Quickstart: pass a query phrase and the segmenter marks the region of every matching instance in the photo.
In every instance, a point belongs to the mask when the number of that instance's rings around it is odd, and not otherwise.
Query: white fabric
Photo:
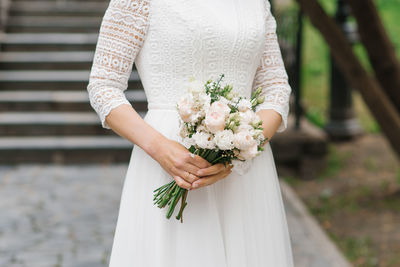
[[[109,128],[104,119],[112,109],[122,104],[129,104],[124,95],[134,60],[149,103],[149,110],[144,119],[157,130],[169,138],[179,141],[178,115],[175,109],[176,100],[185,92],[185,84],[191,76],[202,81],[225,74],[225,82],[233,85],[234,90],[247,97],[251,96],[251,91],[261,86],[267,102],[257,109],[273,109],[281,115],[283,120],[278,131],[282,131],[286,128],[290,90],[275,33],[276,23],[270,12],[269,2],[262,0],[111,0],[102,22],[88,87],[91,104],[100,117],[103,127]],[[166,210],[153,206],[153,190],[173,179],[160,166],[138,146],[134,147],[125,180],[110,261],[110,267],[253,267],[263,266],[280,267],[293,266],[290,240],[272,152],[268,142],[261,155],[255,158],[249,171],[244,176],[234,172],[223,180],[207,187],[189,192],[183,225],[173,217],[169,221],[165,217]]]

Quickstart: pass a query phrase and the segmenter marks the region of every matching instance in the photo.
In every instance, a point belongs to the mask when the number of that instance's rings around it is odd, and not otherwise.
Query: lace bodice
[[[270,11],[270,3],[266,0],[119,0],[111,0],[102,20],[89,81],[87,88],[91,105],[99,116],[103,127],[109,129],[105,119],[112,109],[122,104],[131,105],[124,95],[132,69],[134,61],[147,97],[149,108],[173,108],[181,94],[185,93],[185,84],[191,76],[201,81],[217,78],[221,73],[225,74],[224,82],[233,85],[235,91],[249,98],[252,91],[261,86],[266,99],[264,104],[258,106],[257,111],[263,109],[272,109],[281,114],[283,120],[277,132],[283,131],[287,126],[287,118],[289,110],[289,98],[291,91],[276,35],[276,22]]]

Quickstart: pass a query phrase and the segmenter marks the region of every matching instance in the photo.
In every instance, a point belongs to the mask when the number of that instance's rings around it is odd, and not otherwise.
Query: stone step
[[[10,16],[7,22],[6,31],[12,33],[19,32],[38,32],[36,33],[55,32],[57,33],[62,32],[93,32],[97,33],[99,30],[102,18],[100,17],[82,17],[60,16]]]
[[[59,70],[53,71],[4,71],[0,71],[0,88],[3,89],[11,88],[14,90],[64,90],[68,89],[75,90],[84,90],[87,88],[90,72],[85,70],[71,71],[63,71]],[[128,85],[129,89],[143,89],[137,71],[132,71]]]
[[[95,51],[95,49],[98,37],[98,33],[0,33],[0,43],[2,51],[21,51],[25,52],[30,51],[86,51]]]
[[[50,15],[52,16],[57,15],[80,16],[103,16],[107,7],[109,3],[101,1],[101,2],[72,1],[52,1],[45,0],[41,1],[24,1],[12,2],[11,6],[9,11],[11,16],[16,15],[25,15],[46,16]]]
[[[102,128],[100,124],[100,119],[94,111],[78,112],[58,112],[51,111],[47,112],[0,112],[0,131],[3,136],[34,136],[53,135],[58,136],[95,135],[112,135],[116,133],[107,129]],[[143,117],[145,112],[140,112]]]
[[[133,144],[119,136],[37,136],[35,137],[0,137],[0,164],[17,164],[22,162],[27,163],[98,163],[128,162],[131,155]]]
[[[27,136],[50,135],[106,135],[111,134],[114,132],[102,128],[99,124],[99,117],[93,112],[2,112],[0,115],[0,131],[3,136]]]
[[[7,90],[5,91],[0,91],[0,112],[11,111],[94,111],[90,105],[87,91],[47,91],[43,90],[37,91],[22,91]],[[147,101],[146,96],[143,90],[128,90],[125,91],[126,97],[137,111],[147,111]]]
[[[76,70],[89,70],[93,62],[94,52],[92,51],[54,51],[48,52],[41,51],[37,52],[0,52],[0,69],[5,70],[69,70],[67,69]]]

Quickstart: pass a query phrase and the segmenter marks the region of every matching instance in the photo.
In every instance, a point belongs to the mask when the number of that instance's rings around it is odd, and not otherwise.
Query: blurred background
[[[400,62],[400,0],[270,0],[278,26],[278,36],[293,91],[288,130],[273,137],[271,144],[281,180],[282,190],[297,266],[400,266]],[[86,90],[100,24],[110,0],[0,0],[0,266],[83,266],[107,266],[115,227],[123,182],[133,145],[109,130],[101,128],[98,116],[90,106]],[[136,110],[143,116],[147,109],[146,97],[134,66],[126,95]]]

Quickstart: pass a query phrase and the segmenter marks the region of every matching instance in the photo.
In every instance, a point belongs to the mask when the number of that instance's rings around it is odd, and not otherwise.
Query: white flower
[[[256,115],[254,111],[250,109],[251,110],[247,110],[243,112],[241,112],[239,113],[242,125],[243,124],[249,124],[255,119],[255,115]]]
[[[212,103],[210,107],[210,110],[215,111],[221,111],[226,116],[228,116],[231,110],[227,103],[230,102],[224,98],[222,98],[229,102],[224,102],[223,100],[219,100]]]
[[[188,92],[192,93],[193,94],[197,94],[205,92],[205,88],[203,84],[199,81],[192,79],[188,82],[187,87],[188,85]]]
[[[244,112],[248,110],[251,110],[252,109],[252,105],[250,101],[246,99],[241,99],[239,102],[237,108],[238,106],[239,111]]]
[[[199,107],[199,112],[203,115],[201,116],[205,116],[206,112],[209,110],[211,102],[211,98],[208,94],[204,93],[202,93],[198,95],[197,99]]]
[[[188,136],[189,134],[189,132],[186,126],[182,123],[182,125],[181,125],[179,133],[180,137],[184,138]]]
[[[211,149],[215,148],[215,142],[212,135],[208,133],[202,132],[196,132],[196,133],[192,135],[192,137],[197,146],[204,149]]]
[[[247,130],[243,130],[238,132],[234,135],[234,140],[233,142],[235,147],[241,150],[244,150],[251,149],[249,148],[255,144],[256,144],[256,140],[253,137],[253,133]]]
[[[234,139],[234,135],[232,131],[230,130],[222,130],[224,131],[217,132],[215,135],[215,142],[218,147],[223,150],[230,150],[234,148],[234,144],[233,143]]]
[[[243,131],[247,131],[253,135],[254,135],[254,131],[255,131],[253,127],[251,125],[247,124],[240,124],[237,128],[235,133],[237,133]]]
[[[183,95],[179,100],[177,105],[178,109],[178,112],[180,116],[184,122],[191,122],[192,120],[192,116],[194,113],[194,102],[190,95]]]
[[[265,138],[264,134],[263,136],[263,131],[258,129],[256,130],[254,130],[253,138],[254,137],[260,144]]]
[[[260,117],[255,113],[253,120],[251,123],[252,126],[256,128],[257,127],[261,126],[262,125],[262,121]]]
[[[258,155],[258,145],[255,143],[246,150],[241,150],[239,156],[240,157],[246,160],[251,159]]]
[[[219,131],[222,131],[225,127],[225,119],[226,117],[222,110],[217,110],[215,111],[210,108],[210,109],[206,115],[204,121],[207,128],[210,132],[215,133]]]
[[[221,102],[227,105],[232,103],[231,102],[231,101],[226,98],[222,96],[220,96],[219,100],[214,102],[214,103],[217,102]]]
[[[196,144],[194,139],[193,138],[185,137],[184,139],[183,137],[182,143],[186,148],[190,148],[191,146]]]

